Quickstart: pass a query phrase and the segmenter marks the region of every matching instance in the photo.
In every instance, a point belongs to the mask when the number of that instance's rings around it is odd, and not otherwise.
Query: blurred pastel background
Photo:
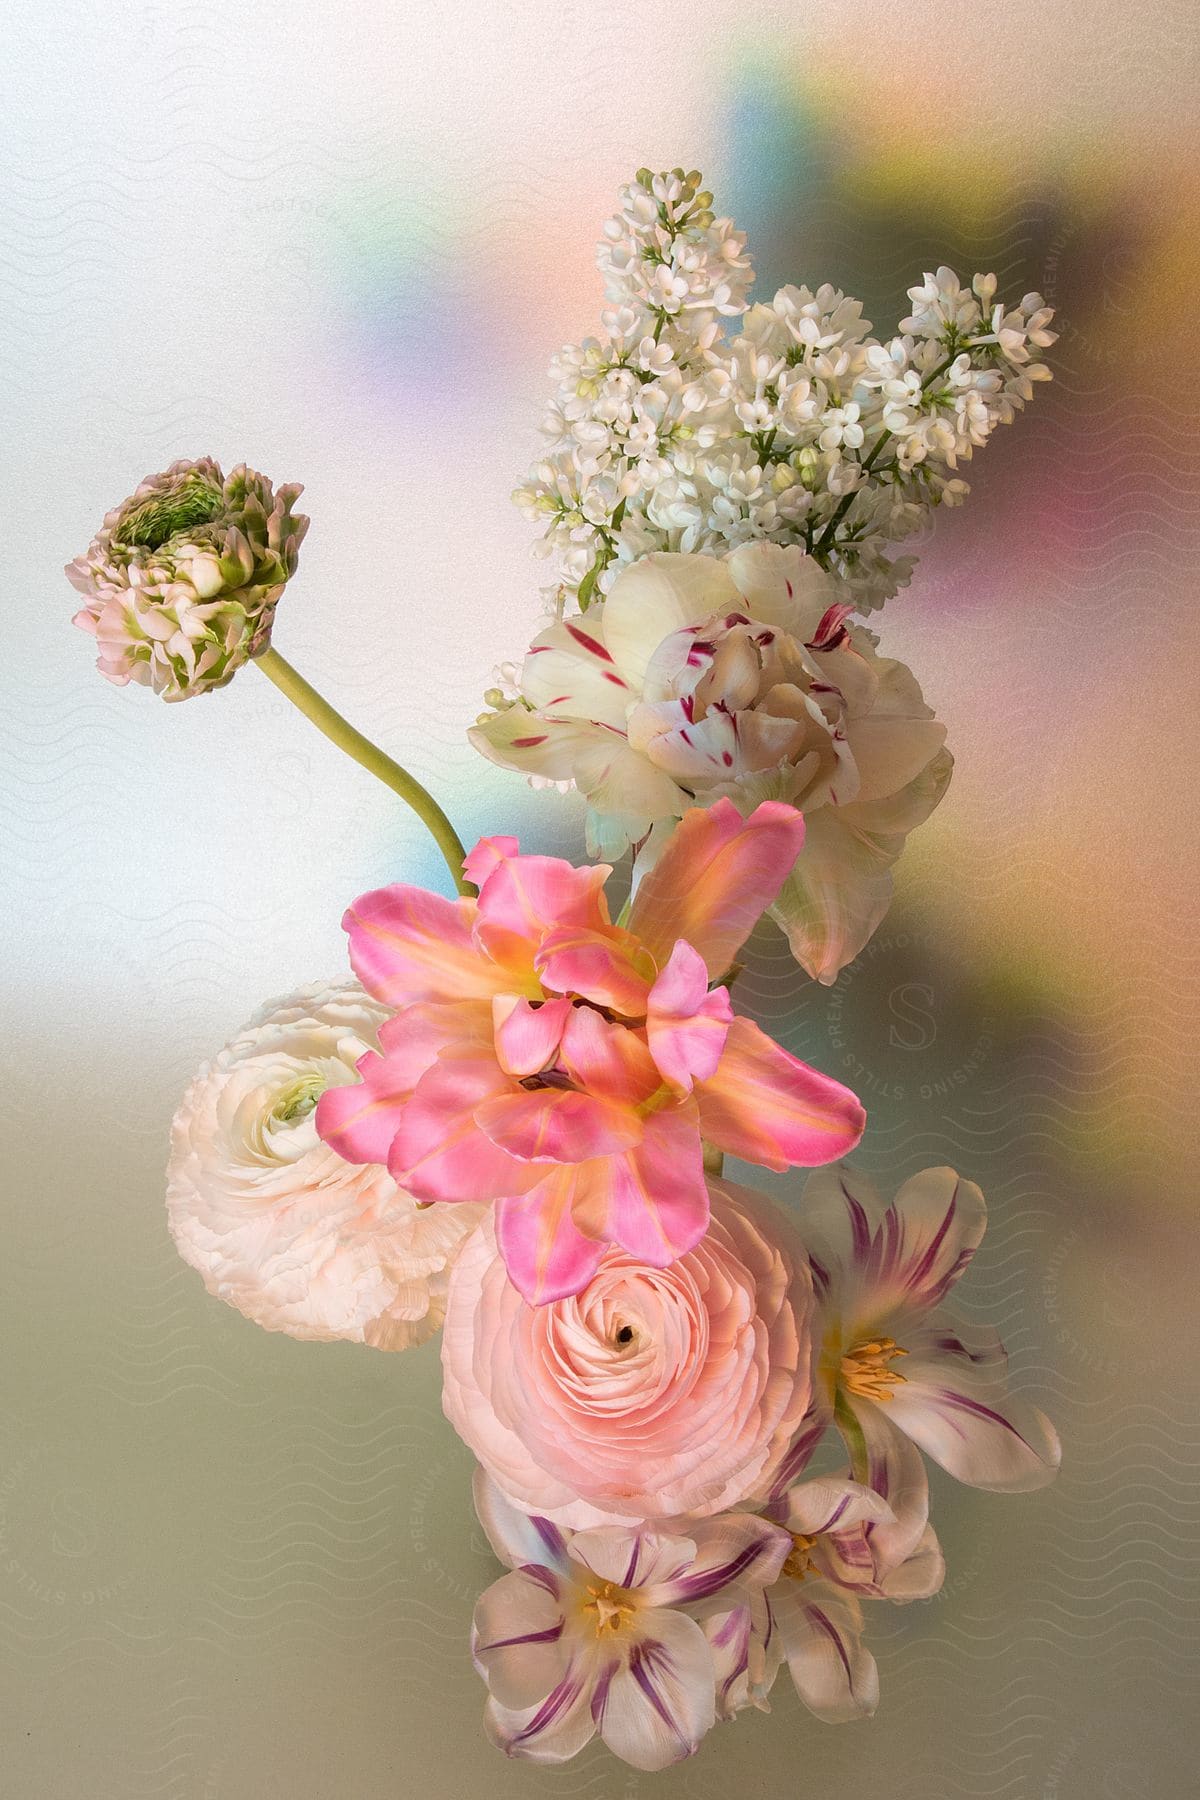
[[[1196,17],[1181,0],[1141,13],[1105,0],[1017,0],[1006,8],[829,0],[820,9],[727,0],[314,5],[11,0],[3,27],[7,98],[0,120],[0,556],[6,1136],[0,1335],[0,1624],[6,1796],[27,1800],[373,1800],[392,1796],[893,1795],[925,1800],[1173,1800],[1196,1793],[1197,1407],[1195,1069],[1200,521],[1191,352],[1200,267]],[[622,180],[673,162],[697,167],[751,237],[760,290],[827,279],[860,295],[883,332],[923,268],[996,269],[1003,294],[1038,288],[1061,310],[1055,385],[975,460],[967,508],[945,519],[880,627],[947,720],[959,765],[946,803],[908,846],[890,919],[833,990],[806,987],[765,931],[744,981],[746,1001],[796,1050],[860,1088],[872,1116],[860,1158],[885,1183],[944,1160],[982,1182],[993,1214],[966,1303],[1005,1332],[1017,1382],[1060,1422],[1066,1461],[1056,1488],[1007,1500],[934,1484],[950,1572],[942,1597],[876,1621],[884,1701],[869,1725],[822,1727],[784,1692],[666,1776],[636,1776],[596,1747],[557,1773],[505,1762],[484,1743],[466,1640],[473,1597],[496,1573],[469,1511],[469,1458],[440,1416],[435,1347],[405,1357],[270,1338],[208,1298],[171,1250],[161,1208],[165,1129],[185,1079],[266,997],[344,967],[339,915],[354,893],[393,877],[440,882],[436,854],[386,792],[329,748],[253,669],[211,700],[174,709],[96,678],[61,568],[144,472],[204,452],[304,482],[313,525],[276,629],[278,647],[360,725],[437,788],[463,833],[516,828],[530,846],[580,853],[579,809],[479,762],[463,740],[496,663],[519,653],[537,624],[540,571],[508,494],[534,455],[550,352],[594,328],[600,302],[592,245]]]

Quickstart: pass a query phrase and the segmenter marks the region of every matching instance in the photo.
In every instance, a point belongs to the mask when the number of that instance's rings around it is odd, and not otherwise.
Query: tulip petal
[[[489,870],[482,878],[473,929],[474,939],[495,963],[525,979],[532,973],[536,949],[547,933],[571,930],[603,932],[610,925],[603,889],[611,868],[603,863],[579,868],[561,859],[539,856],[522,856],[508,852],[515,839],[483,840],[467,860],[471,866]]]
[[[587,1528],[574,1532],[568,1551],[569,1560],[600,1579],[626,1589],[639,1588],[639,1599],[648,1604],[662,1604],[657,1600],[646,1600],[641,1590],[654,1583],[655,1589],[689,1567],[696,1554],[696,1545],[693,1539],[625,1525],[606,1525]]]
[[[837,582],[799,545],[782,546],[759,541],[740,546],[729,555],[726,562],[747,611],[756,621],[781,628],[805,644],[817,634],[821,620],[838,593]]]
[[[365,1164],[377,1163],[386,1165],[404,1106],[411,1096],[413,1084],[407,1069],[393,1065],[390,1060],[369,1051],[357,1064],[360,1082],[326,1088],[318,1100],[314,1123],[319,1137],[347,1162]]]
[[[521,1080],[538,1074],[556,1062],[563,1029],[572,1010],[571,1001],[561,999],[532,1004],[527,1000],[503,996],[493,1000],[494,1040],[498,1064],[507,1073]]]
[[[713,980],[723,975],[759,918],[775,898],[804,844],[804,821],[795,809],[777,802],[764,802],[744,821],[730,800],[722,798],[709,808],[688,810],[656,863],[640,883],[631,912],[630,929],[645,945],[661,968],[666,966],[675,942],[682,937],[700,953]]]
[[[533,1563],[560,1574],[567,1568],[567,1541],[560,1528],[549,1520],[520,1509],[505,1495],[492,1476],[481,1466],[477,1465],[473,1479],[473,1495],[476,1514],[498,1559],[515,1570]]]
[[[1038,1489],[1053,1479],[1061,1460],[1061,1445],[1051,1422],[1036,1408],[1007,1394],[992,1373],[956,1358],[942,1357],[921,1361],[914,1357],[905,1366],[905,1381],[895,1389],[888,1407],[891,1422],[950,1474],[968,1486],[1001,1492],[1022,1492]]]
[[[946,1167],[928,1169],[906,1182],[886,1207],[871,1184],[855,1169],[843,1166],[824,1170],[809,1178],[804,1191],[805,1226],[810,1255],[834,1288],[842,1311],[880,1318],[896,1313],[920,1314],[939,1303],[970,1262],[986,1230],[986,1206],[979,1188]]]
[[[643,1125],[633,1108],[592,1094],[556,1087],[529,1090],[518,1088],[488,1096],[474,1110],[475,1122],[488,1138],[511,1155],[535,1163],[573,1164],[596,1158],[614,1156],[637,1145],[643,1137]]]
[[[513,836],[498,835],[480,839],[464,859],[463,868],[468,880],[479,888],[504,859],[519,856],[519,840]]]
[[[650,1098],[661,1086],[660,1074],[641,1035],[618,1022],[611,1021],[589,1005],[572,1008],[564,1030],[560,1053],[561,1063],[574,1083],[590,1092],[635,1106]]]
[[[586,721],[566,720],[535,713],[518,704],[481,717],[466,735],[473,747],[495,764],[554,781],[573,780],[576,758],[604,729]]]
[[[422,1078],[400,1115],[387,1166],[394,1179],[418,1199],[429,1201],[488,1200],[521,1193],[540,1178],[538,1169],[513,1157],[490,1140],[474,1121],[474,1109],[497,1091],[508,1091],[512,1085],[490,1055],[444,1055]]]
[[[707,554],[650,554],[622,569],[603,606],[603,632],[606,649],[635,694],[639,692],[650,660],[664,639],[680,629],[693,625],[737,603],[737,588],[727,565]]]
[[[606,1164],[605,1173],[609,1188],[607,1232],[623,1249],[654,1267],[666,1267],[696,1245],[707,1230],[710,1208],[695,1106],[681,1105],[647,1115],[642,1143]]]
[[[450,900],[414,886],[398,884],[361,895],[344,914],[343,927],[349,935],[351,965],[367,992],[397,1008],[421,1001],[450,1001],[483,998],[511,989],[511,981],[481,955],[471,935],[476,903],[464,899]]]
[[[593,1702],[597,1729],[610,1751],[634,1767],[649,1771],[662,1769],[691,1755],[715,1721],[715,1680],[712,1656],[702,1626],[682,1613],[649,1608],[639,1615],[640,1634],[629,1651],[627,1662],[616,1670],[599,1707]]]
[[[587,1180],[576,1164],[554,1167],[533,1187],[521,1195],[499,1199],[495,1208],[497,1240],[511,1281],[529,1304],[537,1306],[578,1293],[590,1280],[600,1262],[604,1245],[580,1231],[571,1216],[579,1183]]]
[[[947,727],[931,717],[913,718],[873,714],[850,723],[847,735],[860,779],[858,798],[862,803],[887,797],[907,787],[928,765],[943,747]]]
[[[861,1643],[862,1615],[858,1602],[826,1581],[807,1581],[793,1585],[786,1579],[772,1591],[772,1605],[791,1675],[800,1698],[815,1715],[828,1722],[846,1722],[873,1714],[879,1699],[878,1671],[874,1659]]]
[[[685,1092],[691,1092],[695,1080],[708,1080],[715,1072],[723,1053],[733,1012],[728,990],[720,987],[709,993],[707,969],[699,954],[682,939],[677,942],[668,961],[655,982],[647,1003],[647,1038],[652,1055],[663,1077]]]
[[[688,1527],[695,1551],[688,1565],[673,1574],[665,1572],[654,1581],[643,1575],[646,1604],[656,1606],[691,1605],[704,1601],[735,1585],[762,1587],[774,1583],[793,1544],[788,1532],[750,1513],[729,1513],[719,1517],[696,1522]]]
[[[751,1021],[738,1016],[730,1026],[725,1052],[713,1078],[697,1085],[702,1135],[728,1153],[780,1172],[793,1165],[812,1166],[835,1161],[855,1146],[862,1135],[866,1115],[856,1096],[841,1084],[815,1071],[778,1046]]]
[[[747,1705],[758,1704],[765,1710],[765,1691],[753,1692],[750,1667],[753,1638],[753,1614],[750,1604],[743,1602],[727,1610],[717,1611],[702,1606],[699,1615],[713,1658],[718,1720],[728,1721]]]
[[[867,1533],[875,1563],[876,1579],[882,1581],[890,1572],[902,1566],[914,1552],[926,1529],[929,1506],[928,1480],[921,1454],[897,1426],[890,1403],[882,1405],[846,1396],[865,1441],[867,1453],[866,1483],[887,1503],[893,1517],[870,1523]]]
[[[490,1740],[509,1755],[545,1765],[558,1765],[572,1758],[596,1735],[591,1711],[592,1673],[580,1657],[569,1665],[559,1681],[539,1705],[524,1709],[507,1709],[490,1697],[484,1712],[484,1729]]]
[[[606,608],[596,608],[587,619],[572,618],[551,625],[533,640],[522,667],[521,691],[532,706],[553,719],[591,722],[623,732],[627,708],[634,695],[606,643]]]
[[[888,1502],[871,1489],[857,1482],[833,1478],[817,1478],[793,1487],[786,1496],[788,1530],[816,1538],[827,1533],[844,1533],[868,1523],[891,1521],[894,1515]]]
[[[902,1564],[888,1573],[880,1582],[880,1592],[887,1600],[901,1604],[931,1597],[942,1588],[946,1572],[945,1559],[933,1528],[927,1524],[921,1537],[911,1554]]]
[[[826,1432],[832,1416],[828,1405],[815,1402],[803,1421],[785,1457],[773,1475],[768,1493],[768,1515],[773,1519],[781,1519],[785,1512],[787,1491],[807,1466]]]
[[[570,1660],[570,1647],[557,1579],[541,1569],[536,1579],[532,1572],[518,1570],[502,1576],[481,1595],[474,1612],[472,1654],[498,1704],[518,1710],[537,1705],[562,1679]]]
[[[567,926],[545,933],[533,962],[544,987],[561,995],[576,995],[630,1018],[644,1017],[650,993],[650,983],[635,963],[629,949],[609,933]]]

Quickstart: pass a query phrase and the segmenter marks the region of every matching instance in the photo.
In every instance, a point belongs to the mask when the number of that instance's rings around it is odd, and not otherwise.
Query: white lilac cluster
[[[513,498],[545,530],[541,547],[554,561],[557,579],[549,594],[556,612],[607,591],[621,566],[653,551],[724,552],[754,539],[800,545],[844,580],[859,610],[875,608],[909,579],[913,561],[892,548],[922,528],[936,506],[958,503],[969,491],[960,469],[998,424],[1010,422],[1049,372],[1038,353],[1055,341],[1051,310],[1035,292],[1010,307],[997,300],[994,275],[976,275],[968,289],[944,266],[909,290],[912,310],[889,341],[877,341],[859,303],[831,286],[785,286],[768,303],[747,304],[752,272],[743,235],[716,216],[698,173],[642,171],[622,192],[620,210],[607,225],[597,255],[609,304],[602,314],[604,336],[565,347],[550,365],[557,391],[542,423],[549,447]]]

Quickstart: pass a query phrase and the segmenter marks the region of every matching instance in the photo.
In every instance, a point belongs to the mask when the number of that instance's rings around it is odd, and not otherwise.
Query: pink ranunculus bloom
[[[739,1620],[749,1612],[751,1596],[776,1579],[792,1544],[785,1530],[746,1513],[691,1523],[670,1534],[640,1527],[602,1527],[574,1533],[515,1509],[482,1471],[476,1472],[475,1506],[494,1549],[511,1570],[484,1592],[475,1610],[471,1652],[489,1691],[484,1724],[490,1738],[510,1755],[549,1765],[568,1761],[598,1734],[613,1753],[639,1769],[658,1770],[692,1755],[717,1716],[717,1689],[743,1675],[749,1647],[742,1647],[740,1670],[718,1631],[707,1635],[701,1618],[716,1605]]]
[[[408,885],[381,889],[357,899],[345,918],[354,970],[369,993],[397,1010],[381,1031],[382,1054],[362,1058],[360,1086],[322,1095],[316,1118],[321,1137],[351,1162],[383,1162],[406,1191],[427,1202],[494,1201],[499,1244],[513,1280],[527,1299],[538,1304],[580,1292],[595,1272],[607,1243],[656,1268],[670,1264],[700,1240],[709,1219],[701,1138],[725,1152],[779,1171],[833,1161],[859,1141],[864,1111],[852,1092],[791,1056],[746,1018],[735,1018],[721,977],[795,862],[805,826],[792,806],[765,802],[746,820],[724,800],[688,813],[635,896],[627,930],[612,923],[603,894],[608,867],[577,868],[559,859],[521,855],[513,838],[483,839],[465,861],[479,898],[450,900]]]
[[[710,1515],[749,1498],[765,1497],[811,1400],[812,1292],[803,1252],[782,1212],[763,1196],[714,1180],[710,1227],[700,1243],[664,1269],[615,1247],[607,1249],[583,1291],[540,1308],[528,1305],[507,1275],[488,1214],[465,1245],[451,1280],[443,1338],[443,1409],[481,1463],[518,1505],[579,1529],[610,1522]]]
[[[832,1416],[849,1440],[861,1436],[867,1484],[887,1499],[924,1479],[918,1448],[966,1485],[1002,1492],[1031,1491],[1053,1480],[1062,1455],[1057,1433],[1040,1410],[1008,1394],[1006,1353],[994,1329],[961,1320],[942,1311],[942,1301],[972,1259],[986,1228],[986,1205],[979,1189],[947,1167],[929,1169],[907,1181],[887,1206],[859,1170],[838,1166],[808,1179],[803,1202],[804,1231],[822,1320],[815,1410],[785,1466],[789,1478]]]
[[[879,1683],[875,1661],[863,1643],[863,1600],[905,1602],[930,1596],[940,1588],[946,1569],[936,1537],[927,1520],[926,1489],[923,1477],[888,1502],[870,1488],[844,1478],[822,1478],[795,1485],[772,1506],[769,1516],[788,1531],[792,1545],[775,1582],[743,1597],[737,1608],[713,1612],[705,1622],[710,1641],[721,1642],[736,1637],[746,1640],[746,1654],[732,1667],[730,1684],[717,1702],[726,1717],[749,1705],[762,1706],[785,1660],[798,1694],[814,1714],[830,1723],[870,1716],[878,1702]]]

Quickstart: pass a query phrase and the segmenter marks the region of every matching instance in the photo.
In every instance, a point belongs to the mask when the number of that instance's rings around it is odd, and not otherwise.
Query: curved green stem
[[[274,648],[269,646],[254,659],[260,669],[292,703],[336,745],[403,799],[424,823],[442,854],[458,894],[467,896],[475,891],[462,874],[464,848],[448,817],[427,790],[410,774],[344,719]]]

